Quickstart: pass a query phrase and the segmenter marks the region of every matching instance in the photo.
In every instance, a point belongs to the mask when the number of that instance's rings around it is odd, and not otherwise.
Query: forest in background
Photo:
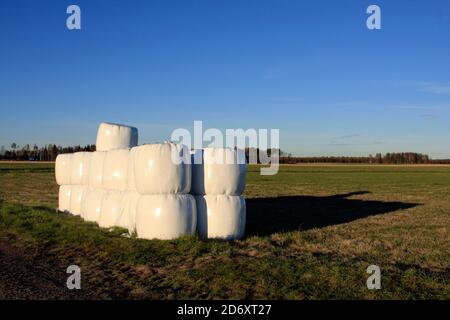
[[[413,152],[393,152],[382,154],[377,152],[375,155],[361,156],[316,156],[312,157],[304,156],[294,156],[280,150],[280,155],[279,162],[282,164],[322,163],[366,164],[450,164],[450,159],[433,159],[425,154]],[[65,153],[70,153],[82,151],[96,151],[95,145],[91,145],[79,146],[81,145],[63,147],[55,144],[50,144],[40,147],[35,144],[32,147],[28,144],[22,146],[12,143],[10,148],[0,147],[0,160],[17,161],[55,161],[58,154]],[[260,150],[245,148],[246,156],[248,161],[250,152],[254,152],[258,157],[258,163],[260,162],[259,159]],[[278,152],[277,148],[263,153],[269,156],[274,152]]]

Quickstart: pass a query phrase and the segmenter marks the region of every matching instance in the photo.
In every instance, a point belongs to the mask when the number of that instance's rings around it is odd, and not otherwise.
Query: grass
[[[0,164],[0,242],[26,252],[37,262],[44,262],[62,276],[70,263],[80,265],[82,272],[82,295],[87,298],[209,299],[213,298],[238,299],[411,299],[450,299],[450,166],[365,166],[361,165],[311,166],[282,166],[277,176],[260,176],[258,167],[250,167],[247,182],[247,237],[240,242],[202,241],[194,236],[171,241],[145,240],[122,237],[120,230],[108,232],[78,218],[55,212],[57,192],[52,164]],[[366,268],[372,264],[380,265],[382,276],[382,290],[368,290],[366,286]]]

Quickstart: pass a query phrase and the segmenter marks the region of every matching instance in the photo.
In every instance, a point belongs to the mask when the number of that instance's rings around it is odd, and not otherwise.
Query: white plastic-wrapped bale
[[[129,154],[128,166],[127,175],[127,191],[136,191],[136,187],[134,169],[134,162],[136,151],[137,150],[136,147],[130,149]]]
[[[56,157],[55,166],[55,175],[57,184],[61,186],[62,185],[69,185],[71,184],[72,164],[72,154],[60,154]]]
[[[69,185],[62,185],[59,187],[58,204],[58,210],[64,212],[70,212],[71,192],[71,186]]]
[[[120,216],[117,223],[118,226],[128,229],[130,235],[131,234],[135,233],[136,227],[136,215],[137,205],[140,195],[136,192],[131,191],[127,192],[124,192],[123,197],[121,203],[120,212]]]
[[[148,195],[140,196],[138,202],[136,218],[136,233],[139,238],[150,239],[161,239],[163,240],[174,239],[182,236],[194,234],[196,229],[197,213],[195,201],[192,195],[186,194],[164,194],[160,195]]]
[[[96,151],[108,151],[114,149],[132,148],[138,144],[138,132],[137,128],[120,124],[117,124],[104,122],[99,125],[97,136],[96,145]]]
[[[103,199],[98,223],[100,227],[105,228],[109,228],[117,226],[117,222],[120,216],[120,211],[121,203],[123,195],[123,192],[119,191],[107,191],[104,195]]]
[[[168,142],[163,143],[143,145],[135,148],[134,163],[134,170],[136,186],[137,191],[141,194],[171,194],[176,193],[180,194],[189,193],[191,185],[191,169],[189,149],[184,145]]]
[[[79,185],[72,185],[71,188],[70,213],[74,215],[81,215],[82,209],[84,205],[85,196],[88,189],[88,187]]]
[[[124,194],[122,196],[119,208],[119,211],[117,219],[115,223],[115,226],[123,228],[128,229],[129,221],[129,211],[128,207],[124,202],[124,197],[126,193],[125,191]]]
[[[72,185],[87,185],[89,180],[89,173],[90,161],[92,152],[77,152],[72,155],[71,168],[71,181],[70,179]]]
[[[245,199],[241,196],[214,195],[207,195],[203,196],[195,196],[197,207],[197,227],[200,237],[204,239],[210,238],[228,240],[241,239],[245,234],[246,212]]]
[[[103,198],[106,192],[104,189],[93,188],[89,188],[86,192],[85,196],[84,205],[82,212],[82,216],[86,221],[93,222],[99,222],[102,205]]]
[[[222,148],[206,148],[203,150],[196,150],[193,156],[192,191],[193,194],[200,195],[220,195],[242,195],[245,189],[245,185],[247,168],[244,151],[240,149]],[[201,163],[197,162],[201,159]]]
[[[102,182],[103,188],[109,190],[125,191],[127,188],[127,179],[129,156],[129,149],[115,149],[106,152],[104,163]]]
[[[102,188],[102,181],[105,157],[106,157],[106,152],[100,151],[96,151],[91,154],[89,173],[88,183],[90,187],[97,188]]]

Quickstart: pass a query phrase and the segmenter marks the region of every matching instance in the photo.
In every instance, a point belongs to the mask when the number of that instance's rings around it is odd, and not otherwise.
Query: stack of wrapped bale
[[[196,150],[192,155],[193,171],[192,192],[195,196],[197,207],[197,222],[199,235],[203,238],[213,238],[227,240],[239,239],[243,237],[245,232],[246,212],[245,201],[242,195],[244,191],[247,168],[244,151],[239,149],[223,148],[206,148],[202,150]]]
[[[85,194],[87,190],[87,186],[89,175],[90,160],[92,153],[90,152],[77,152],[72,154],[62,154],[57,156],[55,167],[55,173],[57,184],[60,186],[59,191],[58,210],[65,212],[69,212],[75,215],[80,215],[81,213]]]
[[[130,233],[136,232],[139,238],[154,239],[171,239],[195,233],[196,227],[196,205],[194,197],[189,194],[191,186],[191,168],[189,152],[186,146],[175,144],[170,142],[137,146],[137,128],[117,124],[103,123],[99,127],[97,138],[97,152],[80,152],[72,154],[64,154],[57,157],[55,169],[56,179],[60,187],[58,209],[75,215],[79,215],[85,220],[95,222],[102,228],[121,227],[128,229]]]
[[[138,201],[135,224],[137,237],[148,239],[173,239],[181,236],[195,234],[197,211],[194,197],[189,194],[191,187],[191,167],[189,150],[186,146],[169,142],[154,144],[147,144],[133,148],[133,160],[135,187],[140,196]]]
[[[116,207],[113,199],[117,198],[117,192],[123,191],[122,184],[128,173],[128,166],[124,173],[122,166],[124,160],[127,167],[129,148],[137,145],[138,133],[136,128],[123,125],[108,123],[101,123],[98,130],[97,139],[97,152],[79,152],[71,154],[62,154],[57,156],[55,167],[56,182],[60,185],[58,210],[78,215],[86,220],[96,222],[103,226],[114,226],[116,222],[110,223],[116,213]],[[113,160],[117,149],[121,157]]]
[[[81,215],[85,220],[92,222],[98,222],[100,216],[102,205],[103,198],[105,191],[103,188],[103,171],[105,159],[107,151],[96,151],[92,153],[91,158],[87,191],[85,195],[84,204],[84,209]]]
[[[103,228],[119,227],[128,228],[129,214],[130,216],[133,208],[124,205],[129,203],[123,200],[128,198],[129,190],[128,186],[130,149],[138,144],[138,132],[136,128],[124,125],[107,123],[102,123],[99,127],[97,136],[96,149],[91,159],[91,166],[89,184],[90,188],[85,198],[85,202],[83,218],[89,221],[96,222]]]
[[[130,233],[136,233],[139,238],[152,239],[172,239],[187,235],[193,235],[197,229],[202,238],[215,238],[229,240],[242,238],[245,230],[246,208],[243,196],[247,166],[245,160],[245,155],[242,150],[225,148],[207,148],[193,153],[195,164],[191,166],[191,154],[186,146],[169,142],[137,146],[138,135],[136,128],[117,124],[103,123],[99,126],[97,138],[97,151],[58,155],[56,160],[55,173],[57,182],[60,186],[58,210],[81,216],[86,221],[96,222],[102,228],[121,227],[128,229]]]

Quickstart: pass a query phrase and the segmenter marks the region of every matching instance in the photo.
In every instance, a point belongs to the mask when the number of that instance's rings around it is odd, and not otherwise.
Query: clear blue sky
[[[217,0],[105,1],[65,0],[45,1],[1,0],[0,8],[0,145],[57,143],[63,145],[95,143],[97,124],[104,120],[138,126],[142,143],[168,139],[173,129],[181,127],[191,128],[194,120],[203,120],[205,127],[230,128],[280,128],[281,149],[300,155],[365,155],[378,152],[411,151],[427,153],[436,158],[450,157],[450,1],[383,1]],[[82,31],[69,31],[66,27],[66,7],[71,4],[80,5],[82,13]],[[377,3],[382,9],[382,30],[369,31],[366,27],[366,7]]]

